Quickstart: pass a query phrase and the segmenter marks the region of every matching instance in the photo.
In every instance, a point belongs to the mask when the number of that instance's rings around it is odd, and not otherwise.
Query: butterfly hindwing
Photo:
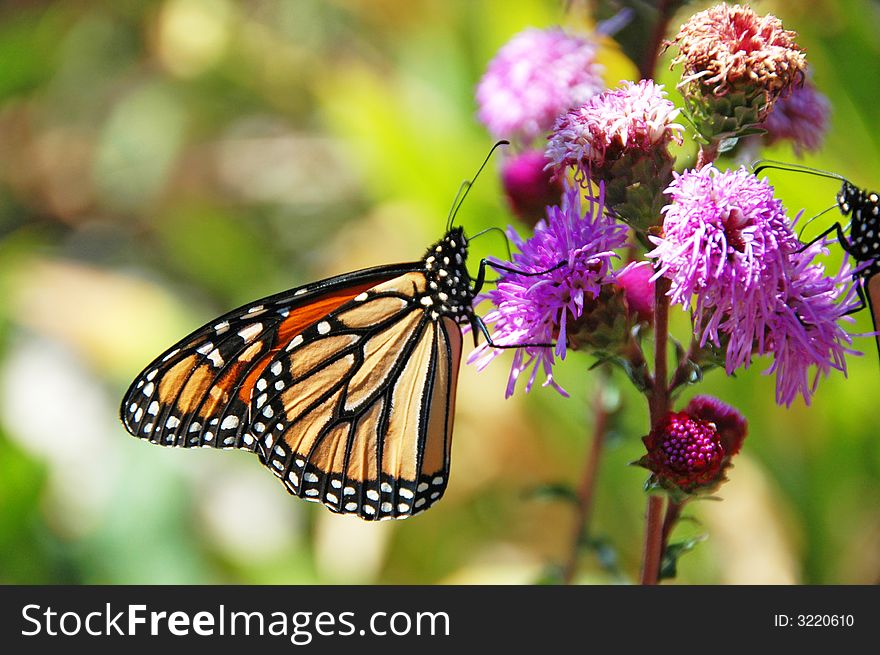
[[[290,492],[308,500],[321,502],[337,513],[355,513],[365,519],[402,518],[427,508],[441,496],[447,484],[455,388],[461,348],[461,333],[455,321],[446,317],[433,321],[417,299],[427,286],[423,273],[411,272],[376,286],[330,313],[278,355],[255,385],[262,392],[254,397],[250,412],[256,417],[251,426],[259,443],[258,451],[266,465],[284,482]]]

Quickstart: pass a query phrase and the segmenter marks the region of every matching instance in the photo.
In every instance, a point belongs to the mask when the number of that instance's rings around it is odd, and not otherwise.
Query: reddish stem
[[[681,512],[684,506],[684,502],[680,503],[674,502],[671,499],[667,506],[666,515],[662,526],[661,549],[661,553],[666,550],[671,532],[679,520]]]
[[[606,409],[603,395],[604,391],[604,386],[601,380],[594,399],[595,413],[594,434],[582,477],[577,491],[578,505],[577,513],[570,551],[563,572],[563,584],[572,584],[577,568],[582,540],[588,528],[591,515],[599,465],[609,420],[609,415]]]
[[[667,30],[669,21],[671,17],[669,0],[662,0],[658,3],[657,12],[657,17],[645,55],[644,59],[640,67],[640,74],[642,79],[650,79],[655,77],[655,70],[660,53],[662,41]]]
[[[643,561],[640,584],[645,585],[656,585],[658,581],[662,549],[662,528],[663,496],[653,494],[649,496],[646,517],[646,526]]]
[[[668,366],[667,354],[668,348],[668,314],[669,304],[667,294],[670,284],[668,279],[661,277],[655,283],[654,329],[655,335],[654,361],[655,365],[654,381],[649,398],[650,417],[652,429],[665,417],[669,410]],[[641,584],[650,585],[657,584],[662,553],[662,530],[663,498],[652,494],[648,500],[641,580]]]

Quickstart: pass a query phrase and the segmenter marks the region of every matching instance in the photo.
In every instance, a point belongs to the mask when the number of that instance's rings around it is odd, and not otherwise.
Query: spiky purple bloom
[[[768,354],[775,358],[767,373],[776,373],[777,403],[789,405],[799,393],[808,403],[820,376],[835,368],[845,372],[844,354],[850,351],[850,337],[837,323],[854,306],[852,272],[846,263],[836,275],[826,278],[823,266],[812,262],[824,245],[817,243],[802,252],[782,204],[774,198],[771,186],[744,170],[721,172],[709,166],[678,175],[667,191],[673,202],[664,209],[664,237],[650,237],[657,247],[647,255],[658,259],[658,274],[671,279],[670,300],[694,311],[694,326],[704,345],[708,340],[719,346],[726,341],[725,368],[728,374],[741,367],[749,367],[753,356]],[[813,365],[818,369],[812,383],[808,383],[808,371]]]
[[[799,246],[781,202],[773,197],[773,188],[744,169],[722,172],[712,166],[675,175],[673,181],[666,191],[672,202],[664,208],[663,237],[650,237],[656,247],[647,255],[658,260],[658,274],[671,279],[670,302],[691,309],[693,303],[695,325],[703,327],[703,342],[719,343],[719,331],[725,330],[735,315],[740,330],[744,330],[743,341],[729,345],[727,355],[728,373],[748,362],[752,351],[751,339],[762,340],[775,311],[777,291],[785,281],[789,257]]]
[[[765,347],[756,354],[773,353],[773,361],[766,373],[776,373],[776,403],[789,407],[799,393],[808,405],[822,375],[826,378],[833,368],[846,374],[845,354],[858,354],[850,346],[853,340],[838,322],[859,305],[851,269],[846,258],[836,275],[826,276],[824,266],[813,261],[817,255],[827,253],[824,243],[817,243],[792,256],[789,283],[779,294]],[[817,369],[810,380],[810,369],[813,365]]]
[[[527,144],[550,129],[558,116],[570,108],[584,102],[604,88],[601,75],[601,68],[596,62],[596,45],[589,39],[569,33],[560,28],[542,29],[529,28],[514,36],[496,55],[489,65],[477,88],[476,97],[479,107],[478,116],[496,138],[519,140]]]
[[[636,83],[624,80],[619,87],[604,92],[559,117],[555,124],[547,148],[547,157],[557,167],[573,166],[586,172],[609,167],[626,153],[648,153],[659,148],[665,148],[671,140],[681,144],[684,127],[674,122],[679,113],[672,102],[668,100],[662,86],[648,79]]]
[[[768,143],[784,140],[790,141],[796,154],[800,156],[804,151],[815,151],[819,149],[826,131],[830,110],[828,99],[810,82],[806,81],[802,86],[794,88],[790,94],[777,100],[762,127],[767,130],[766,138]]]
[[[553,380],[552,369],[557,357],[564,360],[567,343],[567,325],[583,315],[587,303],[598,296],[602,285],[614,280],[610,262],[614,250],[625,245],[627,229],[605,214],[604,193],[600,184],[598,198],[587,197],[587,206],[582,208],[582,189],[567,184],[560,206],[548,207],[546,220],[539,221],[531,238],[523,241],[511,227],[507,234],[519,250],[507,266],[528,273],[547,271],[537,277],[505,272],[495,289],[481,296],[477,302],[489,299],[495,308],[485,316],[485,323],[493,325],[492,341],[500,345],[525,345],[516,349],[506,392],[507,397],[513,394],[518,377],[527,370],[526,392],[530,390],[540,369],[546,376],[545,386],[551,385],[564,395],[565,391]],[[483,344],[469,356],[468,363],[475,363],[480,371],[504,351]],[[556,342],[555,348],[528,346],[523,344],[548,344]]]

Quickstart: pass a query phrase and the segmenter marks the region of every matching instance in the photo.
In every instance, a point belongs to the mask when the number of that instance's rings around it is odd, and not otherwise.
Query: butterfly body
[[[356,515],[364,519],[405,518],[428,508],[442,496],[447,485],[456,387],[462,341],[460,324],[479,325],[472,303],[483,276],[473,285],[467,271],[467,240],[461,228],[451,228],[418,262],[371,268],[331,278],[249,303],[201,327],[157,358],[133,382],[120,407],[123,424],[132,435],[165,446],[252,450],[291,493],[309,501],[321,502],[334,512]]]
[[[837,197],[838,206],[842,214],[850,218],[849,241],[841,240],[841,245],[858,263],[869,263],[866,267],[860,268],[857,274],[861,279],[867,281],[880,271],[880,196],[875,192],[859,188],[845,180]]]

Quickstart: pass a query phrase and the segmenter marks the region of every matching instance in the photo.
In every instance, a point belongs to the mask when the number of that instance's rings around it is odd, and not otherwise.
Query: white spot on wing
[[[263,330],[263,324],[258,322],[247,326],[237,333],[243,340],[245,344],[247,344],[254,340]]]
[[[239,418],[234,415],[227,415],[223,420],[220,426],[221,429],[233,429],[239,426]]]
[[[162,362],[167,361],[173,357],[180,351],[179,347],[178,349],[175,349],[163,357]],[[155,371],[151,374],[155,375]],[[153,379],[149,377],[148,375],[148,379]]]
[[[326,321],[321,321],[316,327],[319,334],[324,335],[328,334],[330,332],[331,328],[330,324]]]
[[[219,351],[220,350],[216,348],[206,357],[211,361],[214,366],[218,368],[222,367],[225,363]]]

